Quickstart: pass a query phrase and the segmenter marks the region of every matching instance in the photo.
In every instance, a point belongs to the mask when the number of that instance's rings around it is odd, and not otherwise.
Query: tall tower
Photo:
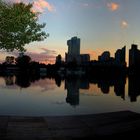
[[[120,66],[126,66],[126,60],[125,62],[126,54],[126,47],[125,45],[122,49],[118,49],[115,54],[115,60],[117,65]]]
[[[80,38],[74,37],[72,38],[70,38],[72,39],[67,41],[68,49],[68,54],[73,55],[80,55]]]
[[[67,63],[72,62],[79,64],[81,63],[80,47],[80,38],[74,37],[71,38],[71,39],[67,41],[68,49],[68,53],[66,53],[66,57],[65,55],[66,61]]]

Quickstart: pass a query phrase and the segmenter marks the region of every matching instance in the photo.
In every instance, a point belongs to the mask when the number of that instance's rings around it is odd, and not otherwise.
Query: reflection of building
[[[122,66],[126,66],[125,57],[125,55],[126,47],[121,48],[123,49],[118,49],[115,54],[115,61],[117,65]]]
[[[88,80],[84,80],[73,78],[75,79],[70,78],[69,79],[65,79],[65,88],[67,89],[67,93],[66,102],[69,103],[69,104],[74,106],[79,105],[79,90],[82,89],[89,89],[89,82]]]
[[[132,44],[131,49],[129,51],[129,67],[140,67],[140,50],[138,50],[138,45]]]
[[[114,91],[116,94],[116,96],[121,96],[121,98],[125,99],[125,85],[126,81],[125,77],[121,77],[123,78],[117,79],[115,80],[114,87]]]
[[[133,102],[137,101],[137,96],[139,96],[140,94],[140,87],[139,83],[140,83],[139,77],[138,77],[135,75],[131,76],[129,76],[128,90],[128,94],[130,98],[131,102]]]
[[[80,51],[80,38],[74,37],[72,38],[70,38],[72,39],[67,41],[68,49],[68,53],[66,53],[65,60],[66,58],[66,63],[73,62],[74,62],[78,64],[82,64],[90,61],[90,57],[89,54],[82,54],[81,56]]]
[[[70,79],[69,80],[65,80],[65,82],[66,86],[65,84],[67,91],[67,95],[66,102],[74,106],[79,105],[79,80],[75,79],[74,80]]]
[[[122,76],[115,78],[108,78],[110,77],[105,78],[103,77],[95,80],[95,78],[93,83],[98,85],[98,88],[100,88],[102,93],[104,94],[108,94],[110,91],[110,87],[113,87],[114,85],[114,91],[117,96],[121,96],[124,100],[125,96],[125,87],[126,79],[125,79],[126,77],[122,75]]]

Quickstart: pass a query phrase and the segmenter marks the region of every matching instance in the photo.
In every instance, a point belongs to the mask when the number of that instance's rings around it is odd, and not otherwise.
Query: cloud
[[[31,57],[32,61],[36,61],[41,63],[50,64],[54,64],[55,62],[56,57],[57,53],[55,50],[50,50],[45,48],[41,48],[42,52],[38,53],[34,52],[26,52],[25,55],[27,55]],[[10,53],[8,53],[15,56],[16,57],[20,56],[19,55],[19,52],[15,51]]]
[[[117,11],[119,9],[120,5],[114,2],[109,2],[111,3],[107,3],[107,6],[109,10],[113,11]]]
[[[32,87],[41,87],[41,89],[42,87],[41,92],[44,92],[50,90],[54,90],[56,87],[55,80],[49,79],[44,79],[42,80],[41,78],[40,80],[33,83],[32,82]]]
[[[55,9],[53,5],[51,4],[46,0],[36,0],[34,1],[33,2],[33,11],[38,12],[43,12],[47,9],[50,13],[51,12],[55,11]],[[32,2],[29,0],[6,0],[6,2],[15,3],[21,3],[19,2],[27,3],[25,4]]]
[[[88,7],[90,5],[87,3],[82,3],[83,8],[84,7]]]
[[[121,28],[124,28],[122,29],[127,28],[128,28],[128,22],[124,20],[122,20],[121,23]]]
[[[55,9],[53,5],[52,5],[48,2],[45,0],[36,0],[35,2],[34,0],[33,6],[34,8],[33,9],[38,12],[45,12],[43,11],[47,8],[49,12],[55,11],[53,10]]]

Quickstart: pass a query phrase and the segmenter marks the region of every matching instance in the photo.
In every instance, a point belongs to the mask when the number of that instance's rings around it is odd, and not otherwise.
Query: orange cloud
[[[55,9],[53,5],[51,4],[46,0],[35,0],[33,3],[33,11],[36,12],[44,12],[45,8],[46,9],[50,12],[54,11]],[[6,0],[7,2],[18,3],[22,2],[27,4],[30,3],[30,0]]]
[[[42,12],[47,8],[49,12],[50,12],[54,11],[54,7],[48,2],[45,0],[38,0],[34,1],[33,7],[35,8],[33,8],[35,11]]]
[[[50,50],[45,48],[41,48],[42,52],[26,52],[25,55],[27,55],[31,57],[32,61],[36,61],[40,63],[49,64],[54,64],[56,59],[57,53],[55,50]],[[8,52],[8,55],[11,55],[17,57],[19,56],[19,52],[17,51],[13,51],[15,52]]]
[[[124,20],[122,21],[121,22],[121,27],[123,28],[127,28],[128,26],[128,22]]]
[[[102,50],[97,49],[99,50],[95,49],[97,50],[85,49],[87,50],[83,50],[81,53],[85,54],[85,53],[90,55],[90,59],[93,60],[98,60],[98,56],[102,53]]]
[[[112,2],[111,3],[107,3],[107,6],[109,10],[113,11],[117,11],[119,9],[120,5],[116,3]]]

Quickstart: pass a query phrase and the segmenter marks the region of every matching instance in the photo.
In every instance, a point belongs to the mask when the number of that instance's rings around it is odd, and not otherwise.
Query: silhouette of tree
[[[41,24],[38,23],[38,17],[39,13],[37,12],[33,12],[32,8],[32,4],[17,3],[9,4],[6,3],[1,0],[0,1],[0,49],[4,49],[8,51],[12,51],[17,50],[22,52],[25,51],[24,45],[34,41],[41,41],[48,37],[48,36],[49,35],[42,31],[42,27],[43,29],[45,27],[45,23]]]
[[[28,67],[31,60],[31,58],[29,56],[25,55],[21,56],[20,56],[15,59],[17,65],[21,68],[27,68]]]

